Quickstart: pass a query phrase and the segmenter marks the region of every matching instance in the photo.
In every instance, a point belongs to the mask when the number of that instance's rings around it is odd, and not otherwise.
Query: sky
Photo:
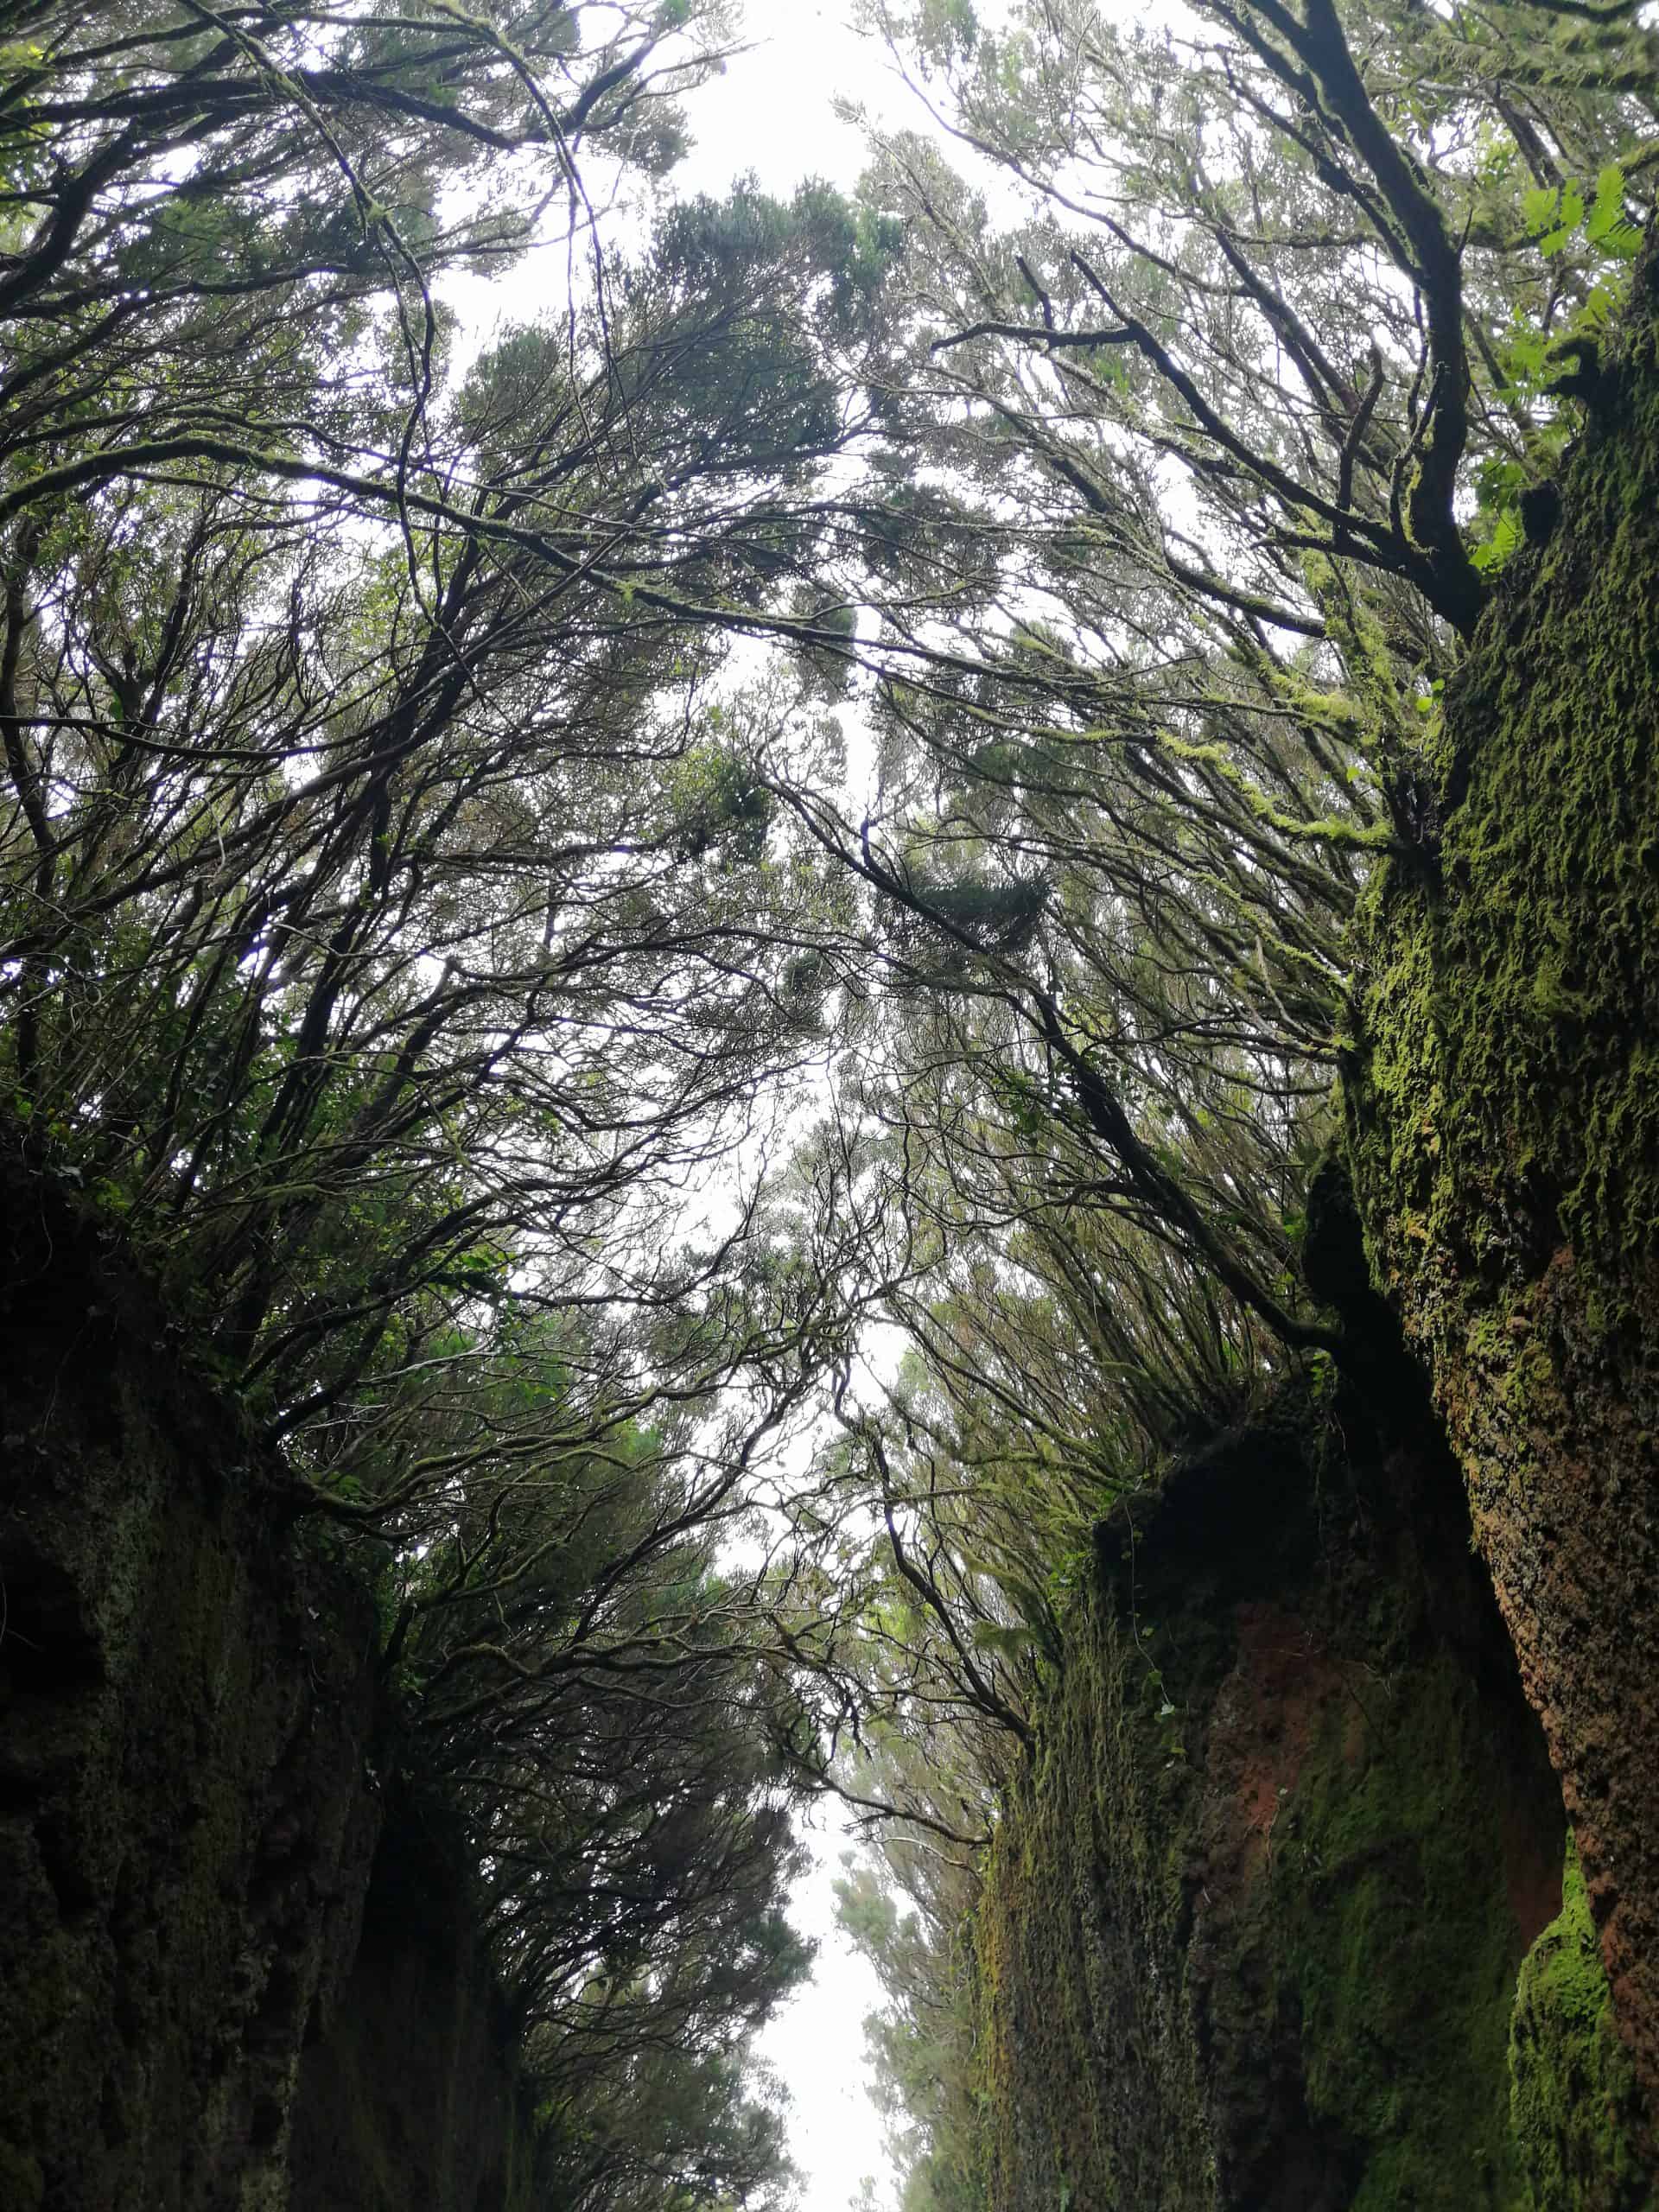
[[[763,190],[785,198],[807,176],[852,188],[867,158],[859,129],[833,112],[837,95],[855,100],[883,122],[901,115],[915,127],[925,127],[925,117],[900,83],[880,41],[850,28],[850,0],[747,0],[743,35],[749,47],[685,102],[692,149],[671,175],[676,194],[722,196],[740,175],[753,175]],[[874,1972],[841,1936],[835,1923],[832,1885],[850,1840],[834,1806],[818,1808],[806,1837],[814,1863],[791,1899],[791,1916],[800,1931],[819,1945],[813,1980],[776,2018],[760,2038],[760,2055],[779,2075],[792,2101],[790,2152],[804,2177],[798,2212],[848,2212],[867,2176],[876,2179],[879,2205],[897,2201],[879,2120],[868,2094],[862,2021],[881,1999]],[[451,277],[444,294],[461,319],[456,365],[489,340],[492,331],[523,320],[537,304],[534,267],[522,264],[504,286],[480,277]],[[627,230],[612,217],[604,233],[613,245]]]
[[[877,108],[892,98],[883,51],[874,40],[849,28],[843,0],[747,0],[747,35],[756,49],[731,60],[722,78],[702,88],[687,107],[695,146],[673,175],[679,190],[719,193],[738,175],[754,171],[763,188],[782,195],[809,175],[822,176],[846,187],[855,182],[864,159],[859,131],[832,113],[832,99],[841,92]]]
[[[828,1809],[817,1815],[822,1826],[806,1840],[814,1848],[814,1865],[791,1899],[790,1917],[799,1931],[819,1943],[812,1980],[777,2015],[760,2038],[760,2055],[778,2073],[792,2097],[790,2153],[803,2175],[802,2212],[847,2212],[866,2176],[877,2179],[880,2202],[888,2200],[891,2181],[878,2118],[868,2095],[862,2020],[880,2003],[880,1987],[868,1962],[855,1952],[835,1924],[832,1885],[847,1840]]]
[[[897,109],[903,98],[878,43],[851,30],[842,0],[747,0],[747,31],[757,48],[729,62],[724,77],[702,88],[688,106],[693,149],[673,175],[677,191],[720,195],[739,175],[753,172],[764,189],[783,197],[809,175],[850,188],[865,159],[858,129],[836,118],[831,103],[840,92],[880,112]],[[881,1995],[873,1971],[835,1926],[831,1886],[848,1840],[830,1807],[817,1815],[812,1870],[791,1900],[791,1919],[820,1946],[813,1980],[774,2020],[761,2038],[762,2055],[778,2071],[792,2096],[791,2153],[804,2176],[800,2212],[846,2212],[866,2175],[890,2182],[878,2118],[868,2095],[861,2021]]]

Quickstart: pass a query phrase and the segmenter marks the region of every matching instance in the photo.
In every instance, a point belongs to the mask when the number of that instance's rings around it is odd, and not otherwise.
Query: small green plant
[[[1523,453],[1494,453],[1476,471],[1477,506],[1471,561],[1488,575],[1501,569],[1525,541],[1521,504],[1522,493],[1551,476],[1565,452],[1573,426],[1558,403],[1566,397],[1586,397],[1593,378],[1585,369],[1629,295],[1630,267],[1641,245],[1641,232],[1625,213],[1625,178],[1616,162],[1602,168],[1592,187],[1571,184],[1529,190],[1522,197],[1522,218],[1541,257],[1554,260],[1574,248],[1591,282],[1563,325],[1553,330],[1529,319],[1518,308],[1496,355],[1508,403],[1524,419],[1538,406],[1547,410],[1527,429]]]

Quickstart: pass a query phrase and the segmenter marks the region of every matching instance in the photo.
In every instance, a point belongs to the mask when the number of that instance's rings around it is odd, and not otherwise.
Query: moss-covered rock
[[[1516,1996],[1510,2053],[1513,2126],[1535,2212],[1647,2212],[1656,2199],[1651,2176],[1637,2145],[1642,2114],[1631,2060],[1616,2030],[1611,1999],[1577,1853],[1568,1840],[1561,1913],[1538,1937],[1522,1966]]]
[[[499,1992],[471,1898],[474,1885],[456,1821],[440,1802],[404,1783],[391,1784],[355,1959],[321,2031],[306,2050],[300,2069],[289,2160],[293,2212],[398,2212],[417,2203],[446,2212],[546,2212],[547,2197],[536,2188],[540,2139],[531,2096],[519,2073],[518,2025]]]
[[[443,2212],[524,2205],[535,2139],[459,1874],[407,1815],[376,1851],[386,1805],[370,1769],[378,1727],[370,1596],[296,1529],[283,1472],[188,1357],[149,1287],[123,1268],[119,1238],[72,1198],[0,1170],[0,2212],[372,2212],[416,2203]],[[343,2095],[351,2107],[344,2140],[332,2134]]]
[[[1602,381],[1596,414],[1563,478],[1562,521],[1546,548],[1525,556],[1485,617],[1446,703],[1441,837],[1426,867],[1386,870],[1375,887],[1362,934],[1357,1051],[1343,1077],[1355,1185],[1372,1264],[1431,1374],[1435,1401],[1466,1482],[1474,1530],[1563,1781],[1621,2025],[1649,2097],[1659,2095],[1659,262],[1649,261],[1623,360]]]
[[[0,1181],[0,1311],[10,1358],[0,1380],[0,1579],[5,1592],[0,1662],[0,2164],[19,2201],[60,2212],[102,2212],[114,2205],[276,2207],[286,2204],[284,2157],[298,2058],[308,2024],[350,1962],[378,1817],[363,1779],[363,1748],[373,1720],[372,1616],[360,1592],[295,1545],[280,1467],[263,1462],[245,1425],[192,1369],[144,1286],[123,1270],[117,1240],[73,1200],[16,1174]]]
[[[1265,1420],[1180,1468],[1157,1498],[1121,1513],[1102,1530],[1101,1580],[1070,1624],[1065,1671],[1044,1720],[1039,1753],[997,1837],[977,1927],[988,2202],[994,2212],[1051,2212],[1064,2197],[1094,2212],[1528,2212],[1527,2182],[1511,2133],[1508,2040],[1516,1974],[1529,1943],[1559,1907],[1560,1798],[1485,1581],[1471,1556],[1455,1470],[1429,1429],[1406,1436],[1370,1403],[1293,1389]]]

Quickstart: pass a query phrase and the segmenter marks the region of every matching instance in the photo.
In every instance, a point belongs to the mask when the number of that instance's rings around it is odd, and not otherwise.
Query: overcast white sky
[[[687,106],[696,146],[673,177],[680,190],[719,193],[738,175],[753,169],[764,188],[783,194],[806,175],[823,175],[848,187],[855,180],[863,159],[859,133],[831,113],[832,99],[842,92],[875,105],[882,95],[882,54],[879,44],[848,28],[846,0],[747,0],[746,29],[759,48],[732,61],[724,78],[704,87]]]
[[[785,198],[809,175],[852,188],[866,160],[860,131],[832,112],[838,95],[855,99],[880,120],[899,115],[922,127],[926,118],[898,79],[880,41],[849,27],[854,0],[747,0],[743,33],[752,48],[685,103],[694,147],[669,181],[676,194],[722,196],[738,176],[753,173],[764,190]],[[841,1936],[834,1921],[832,1885],[849,1840],[832,1807],[825,1805],[808,1838],[815,1866],[791,1901],[791,1918],[819,1947],[814,1981],[771,2024],[760,2047],[792,2094],[791,2152],[804,2177],[799,2212],[848,2212],[866,2176],[876,2178],[880,2204],[896,2196],[877,2117],[868,2095],[862,2020],[881,1995],[873,1971]],[[563,248],[554,249],[558,258],[543,273],[527,262],[499,285],[481,277],[451,277],[444,294],[461,318],[454,366],[487,342],[493,332],[535,315],[544,283],[557,295]],[[627,232],[614,215],[603,230],[613,247]]]
[[[878,43],[849,29],[845,0],[747,0],[747,35],[760,43],[687,105],[695,146],[672,179],[677,190],[721,194],[737,175],[753,171],[764,188],[783,197],[809,175],[851,187],[865,158],[858,131],[832,113],[834,97],[845,93],[878,112],[901,99]],[[820,1945],[814,1981],[772,2024],[761,2045],[793,2096],[791,2152],[803,2172],[802,2212],[846,2212],[865,2176],[890,2180],[877,2117],[867,2093],[861,2019],[880,1999],[874,1973],[842,1938],[835,1925],[831,1888],[845,1840],[827,1806],[819,1815],[813,1872],[792,1900],[792,1919]]]

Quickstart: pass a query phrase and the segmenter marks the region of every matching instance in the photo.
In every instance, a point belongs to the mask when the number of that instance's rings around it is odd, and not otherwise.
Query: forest
[[[840,1890],[887,2003],[870,2024],[903,2212],[1638,2212],[1659,2174],[1659,22],[1644,0],[864,0],[914,123],[870,122],[857,189],[677,191],[701,89],[768,23],[730,0],[0,0],[0,1167],[12,1358],[0,1488],[0,1864],[17,1885],[73,1853],[46,1745],[74,1587],[116,1586],[137,1416],[111,1443],[78,1408],[118,1325],[159,1451],[207,1455],[263,1573],[279,1552],[322,1625],[361,1619],[377,1821],[441,1829],[531,2116],[531,2178],[476,2198],[557,2212],[781,2212],[793,2200],[788,2115],[756,2033],[810,1969],[786,1915],[804,1812],[836,1800],[865,1840]],[[1549,1908],[1417,1990],[1400,2016],[1423,2097],[1488,2059],[1497,2120],[1319,2069],[1395,2000],[1317,1973],[1342,1772],[1440,1824],[1457,1789],[1515,1789],[1554,1857]],[[105,2167],[66,2111],[97,2108],[44,1979],[0,2031],[0,2203],[278,2206],[226,2170],[168,2182],[166,2125],[107,2118]],[[1208,1876],[1172,1870],[1198,1830],[1265,1605],[1246,1567],[1307,1627],[1297,1706],[1236,1839],[1237,1882],[1280,1866],[1261,1925],[1204,1980]],[[1091,2018],[1053,2065],[1067,2107],[1034,2150],[1045,2007],[1071,2018],[1065,1961],[1046,1956],[1096,1879],[1186,1978],[1109,2064]],[[48,1934],[21,1909],[0,1927],[8,1981],[118,1878],[54,1876]],[[1228,2063],[1297,2088],[1245,2150]],[[1577,1976],[1578,2042],[1548,2075],[1548,1989]],[[1440,1910],[1427,1872],[1376,1936],[1378,1959]]]

